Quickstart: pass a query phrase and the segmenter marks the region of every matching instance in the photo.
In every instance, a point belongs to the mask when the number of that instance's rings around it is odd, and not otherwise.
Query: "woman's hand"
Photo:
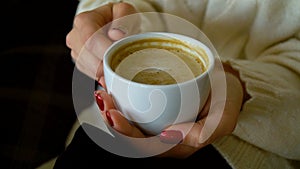
[[[67,46],[71,49],[71,55],[73,59],[76,63],[76,67],[82,72],[94,79],[97,80],[103,75],[102,60],[103,55],[106,49],[111,45],[113,41],[118,40],[130,34],[135,33],[139,31],[137,27],[139,23],[139,18],[135,15],[130,18],[122,19],[126,16],[136,13],[135,8],[129,4],[125,3],[110,3],[100,7],[93,10],[81,13],[74,17],[74,24],[72,30],[68,34],[66,38],[66,42]]]
[[[159,155],[160,157],[164,157],[185,158],[191,155],[198,150],[207,145],[212,143],[217,139],[221,137],[232,133],[236,125],[238,117],[243,101],[244,92],[242,83],[239,79],[238,73],[229,67],[225,65],[224,68],[226,72],[225,74],[227,86],[226,91],[227,92],[225,100],[217,101],[213,101],[209,98],[203,109],[199,114],[198,120],[194,123],[186,123],[173,125],[165,129],[159,136],[161,142],[168,144],[180,143],[169,150]],[[138,128],[128,122],[115,107],[111,96],[104,91],[95,91],[96,100],[104,118],[108,125],[109,125],[122,134],[132,137],[147,137]],[[221,113],[220,119],[214,121],[214,116],[217,116]],[[217,122],[217,126],[212,133],[210,126],[216,125]],[[100,82],[105,89],[105,84],[103,78],[101,78]],[[188,127],[189,129],[187,134],[186,132]],[[221,87],[225,87],[221,83]],[[207,137],[202,137],[206,135]]]

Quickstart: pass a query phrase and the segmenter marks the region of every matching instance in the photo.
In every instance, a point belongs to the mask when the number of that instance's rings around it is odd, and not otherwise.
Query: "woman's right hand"
[[[75,16],[74,21],[73,27],[66,37],[66,42],[67,46],[71,49],[71,54],[72,58],[76,64],[76,66],[79,70],[93,79],[98,81],[103,74],[102,61],[103,55],[106,50],[113,42],[131,34],[137,33],[140,29],[135,25],[139,25],[139,19],[137,15],[133,15],[130,17],[123,17],[137,12],[133,6],[127,3],[109,3],[93,10],[81,13]]]

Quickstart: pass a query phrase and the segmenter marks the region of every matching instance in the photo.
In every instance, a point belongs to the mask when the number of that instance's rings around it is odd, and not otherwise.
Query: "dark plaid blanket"
[[[0,130],[1,134],[0,145],[0,158],[1,164],[0,168],[6,169],[13,168],[34,168],[53,157],[59,155],[64,149],[65,142],[67,135],[76,119],[72,99],[72,77],[74,66],[70,56],[70,51],[65,45],[65,37],[72,25],[72,21],[77,3],[77,1],[71,0],[64,1],[56,0],[45,2],[35,0],[23,1],[14,0],[3,2],[0,17],[1,21],[0,74],[0,103],[1,107]]]
[[[73,64],[68,56],[68,51],[61,45],[54,45],[52,46],[30,46],[11,50],[1,54],[0,72],[1,80],[0,96],[1,110],[1,121],[0,125],[1,135],[1,156],[5,164],[5,168],[30,168],[60,153],[64,148],[64,141],[70,129],[71,125],[75,122],[76,116],[74,112],[72,100],[72,80]]]

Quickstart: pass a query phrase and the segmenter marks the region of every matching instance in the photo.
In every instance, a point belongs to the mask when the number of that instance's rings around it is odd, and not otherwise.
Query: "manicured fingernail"
[[[183,139],[183,135],[181,131],[173,130],[165,130],[167,131],[163,131],[160,135],[160,141],[164,143],[171,144],[176,144],[181,143]]]
[[[109,125],[113,127],[114,125],[113,121],[111,117],[111,115],[109,111],[106,111],[106,117],[109,124]]]
[[[97,104],[101,111],[105,110],[104,109],[104,103],[102,98],[100,94],[96,92],[94,92],[94,93],[96,100]]]

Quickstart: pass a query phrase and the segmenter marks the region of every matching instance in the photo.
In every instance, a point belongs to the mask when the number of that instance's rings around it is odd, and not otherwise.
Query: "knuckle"
[[[205,146],[211,143],[212,141],[212,136],[208,137],[207,139],[203,141],[204,140],[200,140],[200,136],[205,123],[205,121],[201,120],[200,120],[196,122],[197,127],[196,127],[199,132],[196,138],[194,138],[194,147],[196,148],[200,148]]]
[[[71,56],[74,62],[78,61],[77,60],[77,56],[78,57],[77,53],[72,50],[71,52]]]
[[[125,12],[125,11],[128,12],[129,11],[131,13],[135,12],[135,8],[130,4],[125,2],[123,2],[115,4],[118,9]]]
[[[74,23],[73,23],[75,27],[79,28],[83,26],[84,25],[84,21],[88,18],[88,12],[83,12],[75,16],[74,21]]]
[[[66,44],[68,48],[72,48],[71,43],[71,34],[69,34],[71,33],[67,34],[66,39]]]
[[[190,146],[197,149],[200,147],[202,147],[202,143],[199,142],[199,140],[201,132],[202,125],[201,124],[197,122],[193,127],[191,132],[193,132],[193,134],[190,133],[190,136],[189,141],[188,141]]]

